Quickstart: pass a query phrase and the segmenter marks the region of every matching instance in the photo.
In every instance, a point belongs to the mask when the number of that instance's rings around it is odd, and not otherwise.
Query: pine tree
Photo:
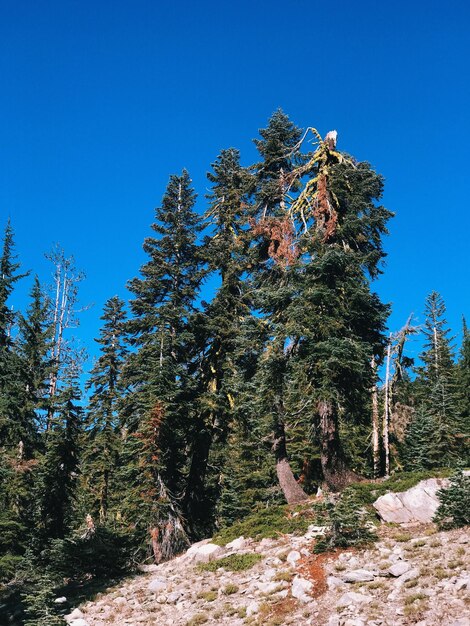
[[[309,177],[301,192],[291,205],[291,215],[304,224],[304,233],[300,241],[302,269],[297,273],[296,295],[286,314],[293,332],[299,338],[293,374],[297,391],[299,409],[304,406],[303,415],[316,430],[321,451],[321,461],[324,477],[329,487],[336,491],[356,477],[350,471],[340,434],[340,421],[344,424],[370,415],[370,394],[373,373],[369,363],[372,355],[381,358],[385,342],[384,329],[389,309],[371,289],[370,282],[380,274],[380,264],[385,255],[382,246],[382,236],[387,232],[386,223],[392,214],[377,202],[382,194],[383,180],[367,163],[359,163],[336,150],[335,134],[330,132],[323,141],[318,135],[318,148],[307,165],[299,171]]]
[[[423,331],[425,339],[424,350],[420,356],[423,366],[418,369],[418,377],[417,384],[420,397],[420,403],[433,419],[435,426],[433,440],[435,449],[433,456],[438,459],[440,465],[452,464],[456,460],[458,453],[458,444],[456,438],[458,431],[458,418],[456,376],[450,334],[445,318],[445,305],[441,295],[433,291],[426,300],[425,311],[426,318]]]
[[[296,481],[289,462],[286,438],[288,427],[285,403],[286,383],[290,358],[297,345],[297,337],[290,336],[286,314],[293,295],[293,278],[297,269],[296,264],[298,252],[295,240],[294,224],[287,211],[288,191],[293,194],[299,187],[299,181],[292,178],[294,169],[302,166],[307,158],[299,152],[302,133],[280,109],[269,120],[267,128],[259,131],[262,138],[254,141],[263,161],[256,166],[257,184],[255,195],[256,207],[255,219],[251,222],[253,235],[256,239],[254,250],[254,269],[251,277],[252,287],[257,295],[255,307],[260,310],[267,325],[266,332],[267,344],[257,371],[258,386],[265,392],[259,393],[256,409],[264,417],[266,429],[271,432],[271,443],[275,458],[278,480],[285,497],[290,504],[308,497]]]
[[[470,462],[470,333],[464,318],[463,321],[463,335],[461,348],[457,368],[458,399],[459,421],[460,457],[467,466]]]
[[[63,538],[70,530],[73,525],[73,507],[75,502],[79,471],[79,443],[83,420],[82,415],[82,408],[79,404],[80,394],[76,377],[72,375],[65,383],[57,396],[56,409],[51,423],[46,435],[45,452],[39,470],[40,476],[38,482],[38,540],[40,545],[52,538]]]
[[[107,518],[110,500],[119,498],[119,494],[113,493],[115,471],[117,466],[121,437],[121,431],[118,412],[118,402],[123,392],[120,377],[127,350],[123,343],[124,326],[126,315],[123,301],[115,295],[105,303],[102,318],[104,323],[99,338],[95,340],[100,346],[101,353],[90,373],[86,388],[92,390],[88,407],[88,417],[81,466],[82,487],[85,493],[87,512],[104,524]]]
[[[17,415],[23,400],[22,396],[23,390],[21,382],[21,363],[15,349],[12,333],[13,326],[17,318],[16,314],[10,306],[8,302],[17,281],[27,274],[19,274],[18,270],[20,266],[14,253],[14,247],[13,230],[9,221],[4,234],[2,253],[0,259],[0,446],[7,445],[16,449],[21,440],[21,427],[18,423]]]
[[[221,151],[207,176],[213,187],[208,197],[210,205],[205,215],[212,233],[204,240],[203,253],[210,273],[220,280],[220,285],[212,301],[204,306],[203,312],[195,320],[196,340],[200,347],[200,361],[198,377],[198,388],[195,395],[196,415],[190,437],[192,442],[190,466],[183,504],[185,515],[195,536],[206,533],[214,519],[214,510],[221,486],[220,476],[223,471],[227,452],[225,448],[228,435],[233,430],[234,402],[233,378],[236,367],[242,321],[250,312],[243,275],[247,268],[247,253],[248,241],[246,208],[248,191],[252,177],[240,164],[238,150],[230,149]]]
[[[18,352],[21,362],[24,401],[21,413],[22,435],[21,439],[24,443],[24,456],[29,459],[34,450],[39,445],[38,438],[40,432],[45,426],[43,418],[47,405],[48,378],[52,368],[50,354],[52,335],[52,330],[49,320],[49,313],[48,304],[43,294],[39,281],[36,276],[30,293],[31,301],[26,316],[21,315],[19,321],[20,333],[18,343]]]
[[[141,268],[141,276],[130,281],[129,288],[135,297],[131,302],[133,317],[127,324],[131,342],[137,350],[128,357],[122,379],[128,390],[123,406],[123,414],[128,432],[125,455],[136,445],[133,433],[147,432],[145,426],[161,404],[164,417],[152,441],[158,440],[158,482],[169,499],[167,503],[160,501],[161,508],[175,509],[171,494],[184,492],[187,457],[188,434],[194,414],[192,400],[195,386],[194,371],[198,363],[192,323],[195,314],[196,298],[203,276],[203,264],[197,244],[197,237],[202,228],[200,217],[194,212],[195,196],[188,173],[184,170],[180,176],[172,175],[160,206],[156,210],[156,221],[151,225],[159,238],[149,237],[144,242],[144,250],[150,258]],[[139,478],[139,466],[125,470],[134,477],[134,504],[128,503],[137,516],[142,491],[154,492],[155,486],[155,473],[145,487]],[[155,534],[162,522],[159,514],[141,521]]]

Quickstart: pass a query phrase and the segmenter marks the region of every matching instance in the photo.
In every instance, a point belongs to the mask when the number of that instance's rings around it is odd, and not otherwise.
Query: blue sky
[[[81,303],[95,305],[83,314],[78,336],[93,351],[92,340],[98,333],[103,302],[115,293],[127,298],[125,285],[145,259],[141,247],[170,174],[188,168],[199,196],[198,207],[203,212],[207,170],[222,148],[239,147],[245,165],[257,158],[251,141],[275,109],[281,106],[300,127],[316,126],[322,134],[333,128],[339,131],[338,147],[372,164],[386,179],[384,205],[396,212],[386,244],[388,256],[385,272],[376,286],[383,299],[393,304],[390,328],[399,328],[412,310],[421,323],[425,296],[433,289],[442,293],[448,307],[448,320],[455,333],[460,333],[461,314],[469,314],[468,232],[470,227],[467,152],[470,138],[469,111],[470,10],[467,2],[353,2],[279,1],[197,2],[50,0],[46,2],[0,0],[0,227],[10,215],[15,230],[17,250],[23,267],[37,272],[42,280],[49,280],[49,268],[42,255],[58,241],[88,275],[81,289]],[[24,280],[15,295],[14,304],[22,306],[31,280]]]

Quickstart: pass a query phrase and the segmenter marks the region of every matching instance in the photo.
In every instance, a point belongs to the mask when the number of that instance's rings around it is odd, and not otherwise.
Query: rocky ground
[[[379,532],[380,540],[368,549],[339,551],[315,556],[312,551],[318,529],[312,526],[304,536],[283,535],[276,539],[264,539],[259,542],[241,538],[222,548],[207,541],[193,546],[187,553],[164,564],[151,566],[141,575],[128,580],[75,610],[66,617],[71,626],[103,626],[107,625],[192,626],[199,624],[215,624],[279,626],[286,624],[329,626],[397,626],[413,624],[421,626],[470,626],[470,528],[437,533],[433,524],[383,525]],[[228,567],[243,566],[254,562],[250,568],[232,572]]]

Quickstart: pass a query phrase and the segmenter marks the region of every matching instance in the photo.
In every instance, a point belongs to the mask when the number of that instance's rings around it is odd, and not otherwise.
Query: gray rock
[[[291,550],[287,556],[287,562],[292,566],[294,566],[297,561],[301,558],[301,553],[295,550]]]
[[[396,523],[431,522],[439,505],[439,501],[437,495],[438,490],[447,486],[450,482],[446,479],[433,478],[424,480],[414,487],[404,492],[396,493],[389,493],[378,498],[373,504],[379,515],[384,521]]]
[[[388,569],[388,573],[392,576],[396,577],[400,577],[401,576],[410,570],[410,565],[408,562],[404,561],[399,561],[393,565]]]
[[[128,600],[123,596],[119,596],[115,598],[114,597],[113,603],[119,606],[123,606],[127,604],[128,602]]]
[[[420,576],[420,570],[417,568],[412,568],[407,571],[399,577],[399,582],[403,583],[416,578]]]
[[[259,606],[258,602],[254,601],[250,602],[246,608],[246,613],[247,617],[249,617],[259,612]]]
[[[260,582],[256,583],[256,585],[257,589],[258,588],[261,593],[270,594],[274,592],[274,590],[276,590],[279,585],[279,583],[275,582]]]
[[[152,592],[157,593],[164,590],[167,586],[167,582],[160,580],[162,579],[153,579],[147,586],[147,590]]]
[[[176,604],[179,599],[180,599],[182,595],[182,591],[174,591],[168,595],[166,600],[167,604]]]
[[[246,544],[246,541],[243,536],[240,537],[227,544],[226,545],[225,547],[230,550],[239,550],[244,548]]]
[[[455,589],[458,591],[465,588],[469,588],[470,590],[470,578],[464,577],[457,579],[456,583],[455,584]]]
[[[342,580],[349,583],[373,581],[377,574],[372,572],[368,570],[360,569],[347,572],[341,575]]]
[[[337,603],[336,607],[341,608],[346,607],[350,605],[365,604],[372,603],[373,597],[358,593],[352,592],[347,593],[343,594]]]
[[[72,620],[76,620],[84,617],[83,613],[80,609],[76,608],[74,609],[73,609],[71,613],[65,616],[64,618],[67,622],[71,622]]]
[[[453,622],[448,625],[450,626],[470,626],[470,619],[466,617],[464,617],[453,621]]]
[[[293,581],[291,590],[292,596],[298,599],[304,603],[308,602],[312,600],[311,596],[309,595],[313,588],[313,583],[299,576],[296,576]]]
[[[214,560],[224,552],[224,550],[222,547],[212,543],[206,543],[201,545],[201,541],[199,544],[195,544],[188,549],[186,553],[186,558],[191,561],[196,563],[207,562]]]
[[[327,584],[329,589],[335,589],[338,587],[345,586],[345,582],[339,578],[338,578],[334,576],[328,576],[327,580]]]

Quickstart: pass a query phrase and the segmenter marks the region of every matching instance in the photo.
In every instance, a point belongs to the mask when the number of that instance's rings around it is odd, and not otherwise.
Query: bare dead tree
[[[84,357],[83,352],[73,348],[71,342],[67,340],[65,335],[67,330],[78,327],[78,314],[89,307],[77,308],[79,283],[85,278],[84,273],[76,268],[74,258],[66,256],[64,251],[58,244],[45,257],[54,265],[53,280],[50,290],[49,302],[50,306],[51,324],[53,328],[53,339],[51,345],[51,356],[52,367],[49,378],[49,386],[48,393],[50,401],[47,419],[47,428],[49,428],[53,412],[53,400],[57,393],[59,381],[66,367],[72,370],[79,369],[80,364]]]

